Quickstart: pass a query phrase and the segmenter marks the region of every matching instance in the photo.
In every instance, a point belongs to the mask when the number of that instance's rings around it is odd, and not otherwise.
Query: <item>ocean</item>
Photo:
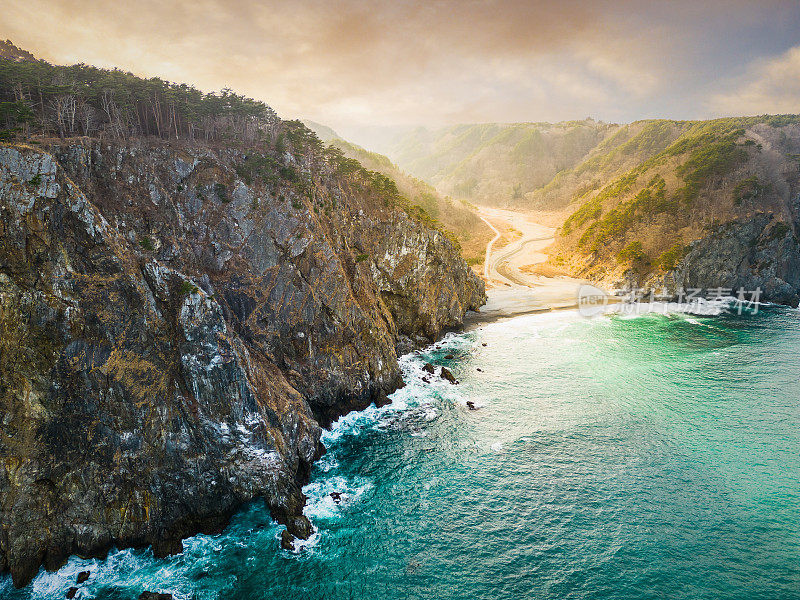
[[[143,590],[171,592],[176,599],[599,599],[800,600],[800,312],[782,307],[764,307],[755,314],[727,310],[704,315],[657,311],[641,315],[610,315],[589,319],[569,310],[526,316],[447,336],[439,344],[401,358],[407,386],[394,394],[390,405],[343,416],[323,438],[329,452],[316,464],[305,492],[309,498],[306,511],[317,532],[293,553],[279,548],[280,529],[259,501],[243,509],[221,535],[199,535],[184,542],[184,554],[156,560],[150,550],[113,550],[104,561],[73,558],[58,573],[41,573],[28,588],[14,591],[8,578],[0,582],[0,596],[16,599],[63,598],[79,571],[91,570],[90,580],[79,587],[78,598],[135,599]],[[461,382],[454,386],[421,370],[425,362],[447,366]]]

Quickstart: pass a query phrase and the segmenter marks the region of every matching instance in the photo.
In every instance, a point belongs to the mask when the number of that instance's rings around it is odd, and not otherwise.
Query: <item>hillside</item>
[[[365,149],[340,138],[333,129],[307,120],[305,123],[321,140],[343,152],[346,157],[357,160],[367,169],[381,173],[396,182],[400,192],[412,205],[420,207],[440,224],[458,243],[461,249],[462,255],[469,264],[480,264],[484,259],[486,243],[493,237],[493,233],[486,225],[463,200],[454,200],[441,194],[429,184],[407,174],[385,156]]]
[[[558,172],[572,167],[584,160],[588,153],[615,130],[615,126],[588,120],[554,124],[537,123],[461,125],[437,129],[417,128],[397,138],[388,154],[401,168],[433,185],[443,194],[477,203],[501,206],[521,206],[526,204],[531,193],[548,183]]]
[[[0,60],[19,62],[24,61],[35,61],[36,59],[34,55],[29,52],[19,48],[13,44],[10,40],[0,40]]]
[[[703,121],[647,120],[624,125],[606,125],[590,121],[552,125],[537,124],[460,126],[432,132],[421,128],[399,140],[392,156],[412,173],[460,197],[480,197],[480,201],[523,210],[561,214],[563,221],[545,269],[590,279],[612,287],[657,288],[673,295],[682,287],[762,288],[767,299],[796,305],[800,296],[799,260],[796,250],[800,118],[792,115],[731,118]]]
[[[572,273],[610,284],[674,290],[681,287],[764,289],[767,299],[797,305],[800,274],[796,269],[798,261],[798,195],[800,191],[800,116],[727,118],[700,122],[658,121],[637,123],[624,127],[578,167],[563,173],[538,194],[543,197],[571,199],[570,214],[561,228],[551,261]]]
[[[485,302],[483,288],[447,237],[401,195],[392,180],[327,147],[299,122],[281,120],[266,104],[226,91],[209,95],[189,86],[81,65],[61,67],[38,61],[0,61],[0,285],[0,410],[4,414],[0,450],[0,571],[11,572],[15,586],[26,585],[41,568],[60,568],[71,554],[100,557],[111,547],[151,547],[156,557],[181,551],[182,539],[198,532],[219,533],[242,504],[261,498],[283,526],[281,545],[312,535],[302,492],[313,462],[322,454],[321,428],[348,411],[386,402],[387,395],[404,384],[397,356],[460,326],[465,313]]]

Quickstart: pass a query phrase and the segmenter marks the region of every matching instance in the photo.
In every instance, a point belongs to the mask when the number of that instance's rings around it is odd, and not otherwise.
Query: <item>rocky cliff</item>
[[[444,234],[425,226],[394,206],[363,171],[349,171],[315,151],[277,148],[269,153],[229,145],[137,139],[109,142],[83,138],[0,145],[0,402],[3,422],[0,444],[0,568],[11,572],[16,585],[26,584],[41,567],[56,569],[70,554],[101,555],[111,546],[152,546],[156,555],[180,550],[182,538],[201,531],[218,531],[244,502],[263,496],[274,517],[300,538],[310,535],[301,489],[313,461],[321,454],[320,428],[345,412],[379,402],[402,383],[396,354],[459,326],[465,312],[484,303],[484,291]]]
[[[702,289],[701,296],[720,289],[734,293],[742,287],[748,294],[760,288],[760,299],[797,306],[800,299],[800,161],[800,116],[788,115],[728,118],[702,122],[680,121],[641,122],[622,128],[621,133],[585,163],[553,180],[550,192],[572,200],[572,212],[559,231],[551,256],[552,265],[611,287],[637,288],[642,295],[653,293],[677,297],[682,289]]]
[[[469,204],[462,200],[456,200],[443,195],[430,185],[406,173],[385,156],[368,150],[341,138],[330,128],[312,121],[304,121],[304,124],[317,134],[319,138],[327,144],[340,150],[349,158],[357,160],[367,169],[382,173],[396,182],[399,190],[413,206],[419,206],[442,226],[460,246],[462,255],[470,265],[483,264],[486,246],[495,234],[477,215]]]

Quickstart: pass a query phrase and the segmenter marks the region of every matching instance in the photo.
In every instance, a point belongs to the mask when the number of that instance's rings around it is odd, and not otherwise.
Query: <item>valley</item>
[[[626,2],[606,21],[607,3],[387,3],[156,3],[143,10],[117,11],[74,2],[12,0],[0,18],[35,54],[0,38],[0,598],[10,600],[293,600],[322,599],[633,600],[800,600],[800,410],[800,117],[797,113],[800,71],[800,10],[773,11],[764,22],[786,24],[785,40],[738,7],[724,32],[747,43],[738,54],[713,40],[712,16],[671,3],[636,11]],[[694,24],[702,26],[693,52],[667,54],[658,37],[689,47]],[[726,75],[677,77],[685,59]],[[783,87],[796,96],[780,103],[757,101]],[[765,80],[742,84],[766,65]]]
[[[487,244],[483,268],[483,277],[486,283],[488,300],[477,315],[469,316],[468,323],[475,323],[557,309],[572,308],[577,305],[578,289],[584,281],[567,276],[544,266],[548,258],[547,250],[554,242],[556,229],[541,222],[556,223],[559,216],[546,213],[532,214],[519,211],[482,206],[477,206],[477,213],[497,235]],[[498,248],[496,243],[502,239],[502,230],[511,230],[519,233],[515,239]]]

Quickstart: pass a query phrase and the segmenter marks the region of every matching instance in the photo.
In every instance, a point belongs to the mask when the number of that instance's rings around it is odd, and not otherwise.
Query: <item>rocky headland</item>
[[[151,546],[157,555],[180,551],[182,539],[195,533],[219,531],[242,504],[261,497],[292,536],[306,538],[311,532],[301,489],[321,452],[320,429],[346,412],[380,402],[402,383],[397,355],[461,325],[464,314],[484,303],[484,290],[446,236],[405,212],[390,185],[337,155],[324,153],[303,127],[276,120],[269,125],[269,143],[246,146],[139,138],[104,140],[92,137],[14,141],[0,145],[0,403],[3,421],[0,450],[0,569],[11,572],[16,585],[25,585],[41,568],[57,569],[69,555],[100,556],[109,548]]]

